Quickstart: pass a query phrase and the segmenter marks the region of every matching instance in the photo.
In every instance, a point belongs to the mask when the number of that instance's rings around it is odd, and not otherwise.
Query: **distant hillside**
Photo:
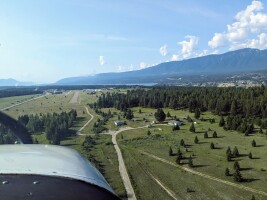
[[[14,79],[10,79],[12,78],[8,79],[0,79],[0,86],[27,86],[34,85],[34,83],[30,82],[21,82]]]
[[[235,72],[246,72],[258,70],[263,70],[267,69],[267,50],[250,49],[246,48],[248,49],[244,49],[233,51],[218,55],[211,55],[180,61],[175,61],[163,63],[145,69],[133,71],[118,73],[105,73],[94,75],[96,76],[76,77],[66,78],[58,81],[56,84],[61,85],[65,85],[108,84],[132,84],[149,83],[153,82],[155,83],[164,82],[168,77],[176,75],[190,75],[213,74]]]

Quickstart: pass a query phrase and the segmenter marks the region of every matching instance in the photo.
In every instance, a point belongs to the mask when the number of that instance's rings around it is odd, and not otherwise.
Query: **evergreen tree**
[[[194,143],[197,144],[198,144],[199,141],[197,136],[195,136]]]
[[[249,158],[252,159],[253,159],[251,151],[248,155]]]
[[[229,168],[226,168],[225,172],[225,176],[230,176],[230,172]]]
[[[240,166],[237,160],[236,162],[235,160],[234,165],[234,169],[236,170],[240,170]]]
[[[170,118],[171,116],[168,110],[167,115],[167,117]]]
[[[180,145],[184,147],[185,145],[185,143],[183,139],[181,139],[180,144]]]
[[[219,122],[219,126],[222,127],[225,125],[225,121],[223,115],[222,117],[222,114]]]
[[[191,155],[188,160],[188,165],[189,167],[193,167],[193,161]]]
[[[227,161],[231,161],[232,157],[232,156],[229,152],[227,155]]]
[[[204,134],[204,138],[208,138],[208,133],[206,131]]]
[[[166,117],[166,115],[163,110],[159,108],[159,110],[158,108],[154,115],[155,119],[160,122],[164,121]]]
[[[231,154],[233,153],[231,153],[231,149],[228,145],[228,147],[226,151],[226,155]]]
[[[125,117],[127,120],[131,120],[134,116],[132,110],[130,109],[128,109],[125,115]]]
[[[210,149],[215,149],[215,147],[214,143],[210,143]]]
[[[251,200],[256,200],[254,195],[253,194]]]
[[[235,171],[233,175],[234,181],[238,182],[242,182],[243,179],[241,174],[239,170],[238,169],[236,170]]]
[[[180,130],[180,127],[178,126],[173,126],[172,129],[172,131],[179,130]]]
[[[231,115],[235,116],[237,113],[237,103],[235,99],[234,102],[233,100],[231,106],[230,111]]]
[[[149,136],[151,135],[151,131],[149,129],[147,132],[148,137]]]
[[[201,114],[199,109],[197,109],[199,108],[195,109],[195,118],[198,119],[199,119]]]
[[[181,163],[181,157],[179,156],[178,157],[177,155],[176,162],[179,166]]]
[[[256,147],[257,145],[256,146],[256,141],[254,139],[251,144],[252,144],[252,147]]]
[[[213,133],[213,138],[217,138],[218,136],[217,137],[217,132],[215,130]]]
[[[195,128],[194,123],[192,123],[189,130],[190,132],[195,133]]]
[[[173,156],[173,151],[171,146],[169,149],[169,156]]]
[[[239,152],[236,146],[235,145],[233,152],[233,157],[238,157],[239,156]]]

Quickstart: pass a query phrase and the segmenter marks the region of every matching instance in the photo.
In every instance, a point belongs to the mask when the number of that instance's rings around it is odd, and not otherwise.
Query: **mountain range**
[[[8,79],[0,79],[0,84],[1,88],[3,86],[30,86],[35,84],[32,82],[23,82],[15,80],[15,79],[10,78]]]
[[[232,51],[222,54],[210,55],[179,61],[174,61],[162,63],[151,67],[139,70],[125,72],[115,73],[105,73],[97,74],[93,76],[86,76],[65,78],[60,80],[55,83],[57,85],[82,85],[105,84],[131,84],[154,83],[163,83],[171,77],[176,77],[182,75],[204,75],[219,74],[235,72],[247,72],[259,70],[267,70],[267,50],[262,50],[246,48],[241,50]]]
[[[73,77],[65,78],[53,83],[53,85],[95,85],[108,84],[112,85],[127,84],[143,84],[147,85],[154,84],[174,84],[180,79],[184,79],[188,84],[192,79],[199,80],[203,80],[202,82],[206,82],[212,78],[218,77],[222,75],[231,75],[232,72],[236,75],[239,73],[253,72],[263,70],[267,71],[267,49],[263,50],[247,48],[233,51],[222,54],[216,54],[184,60],[178,61],[165,62],[154,66],[143,69],[133,71],[104,73],[88,76]],[[28,86],[35,84],[31,82],[22,82],[12,79],[0,79],[0,86]],[[205,79],[202,77],[209,77]]]

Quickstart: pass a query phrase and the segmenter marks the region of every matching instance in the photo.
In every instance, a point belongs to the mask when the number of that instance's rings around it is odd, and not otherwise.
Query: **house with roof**
[[[125,122],[123,121],[116,121],[114,122],[116,126],[121,126],[125,125]]]
[[[178,121],[174,120],[175,121],[170,121],[168,124],[172,126],[182,126],[183,124],[183,122],[182,121]]]

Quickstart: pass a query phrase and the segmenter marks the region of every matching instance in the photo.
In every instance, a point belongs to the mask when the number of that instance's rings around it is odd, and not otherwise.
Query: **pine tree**
[[[210,149],[215,149],[214,143],[210,143]]]
[[[226,155],[231,154],[231,149],[228,145],[228,147],[226,151]]]
[[[192,123],[189,130],[190,132],[195,133],[195,127],[193,123]]]
[[[199,141],[197,136],[195,136],[194,143],[197,144],[198,144]]]
[[[149,129],[147,132],[148,137],[149,136],[151,135],[151,131]]]
[[[231,161],[232,157],[232,156],[229,152],[227,155],[227,161]]]
[[[225,176],[230,176],[230,172],[229,168],[226,168],[225,172]]]
[[[251,144],[252,144],[252,147],[256,147],[257,145],[256,146],[256,141],[254,139]]]
[[[199,109],[197,109],[199,108],[195,109],[195,118],[198,119],[199,119],[201,114]]]
[[[181,163],[181,157],[178,155],[176,159],[176,162],[179,166]]]
[[[180,145],[184,147],[185,145],[185,143],[183,139],[181,139],[180,144]]]
[[[248,155],[249,158],[252,159],[253,159],[251,151]]]
[[[240,170],[240,166],[237,160],[236,162],[235,160],[234,165],[234,169],[236,170]]]
[[[253,194],[251,200],[256,200],[254,195]]]
[[[218,136],[217,137],[217,132],[215,130],[213,133],[213,138],[217,138]]]
[[[236,169],[233,175],[234,181],[238,182],[242,182],[243,179],[241,173],[239,172],[241,171],[237,169],[237,171]]]
[[[206,131],[204,134],[204,138],[208,138],[208,133]]]
[[[190,156],[188,161],[188,165],[189,167],[193,167],[193,161],[191,156]]]
[[[171,116],[168,110],[167,115],[167,117],[170,118]]]
[[[239,152],[236,146],[235,145],[233,152],[233,157],[238,157],[239,156]]]
[[[225,121],[223,116],[222,115],[219,122],[219,126],[222,127],[225,125]]]
[[[169,156],[172,156],[173,155],[173,151],[171,146],[169,149]]]
[[[158,108],[154,115],[155,119],[160,122],[164,121],[166,117],[166,115],[163,110],[159,108],[159,110]]]

